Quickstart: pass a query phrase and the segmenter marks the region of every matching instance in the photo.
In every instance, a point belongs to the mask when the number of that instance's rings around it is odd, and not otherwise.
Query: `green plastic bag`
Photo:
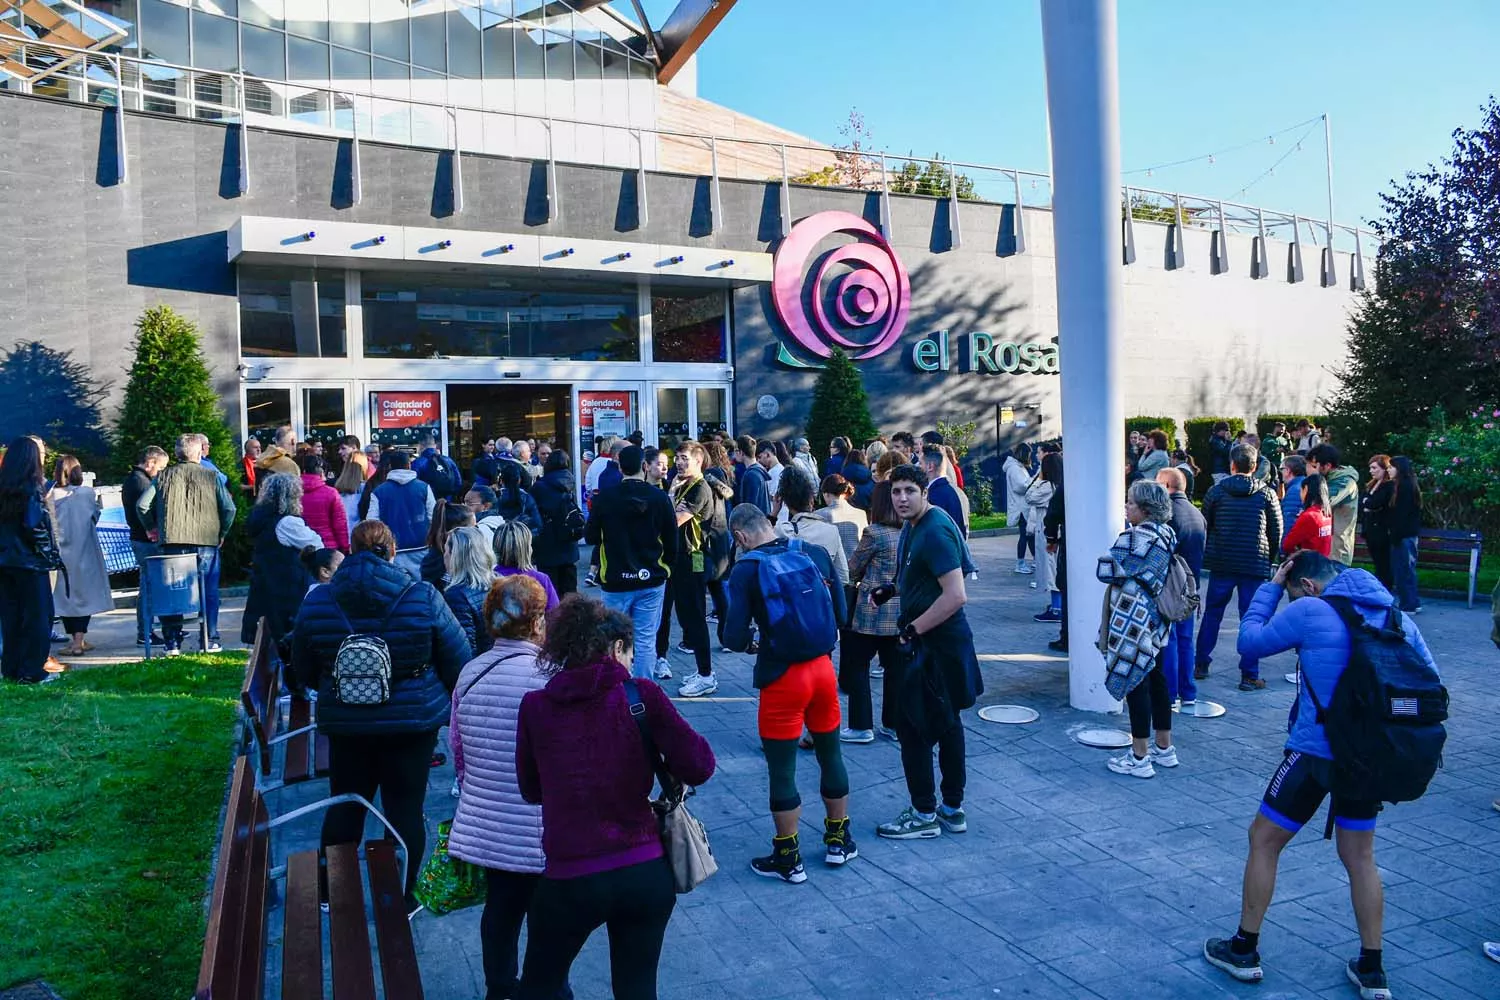
[[[480,867],[450,856],[447,850],[452,823],[446,820],[439,823],[434,849],[422,868],[414,893],[418,902],[434,915],[442,915],[486,902],[486,884],[483,871]]]

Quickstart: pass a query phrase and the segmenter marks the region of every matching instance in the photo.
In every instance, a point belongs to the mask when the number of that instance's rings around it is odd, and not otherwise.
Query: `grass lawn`
[[[1419,568],[1417,573],[1419,590],[1426,591],[1443,590],[1467,594],[1468,584],[1468,569],[1450,570],[1438,570]],[[1481,552],[1476,592],[1476,603],[1487,601],[1500,579],[1500,554]],[[1356,560],[1355,565],[1373,572],[1373,564]]]
[[[0,989],[34,978],[46,979],[66,1000],[110,1000],[189,996],[194,987],[204,931],[203,905],[224,795],[245,654],[226,654],[79,670],[43,686],[0,685],[0,909],[5,945],[0,950]]]
[[[1006,516],[1003,512],[989,515],[970,515],[969,522],[970,531],[1006,528]]]

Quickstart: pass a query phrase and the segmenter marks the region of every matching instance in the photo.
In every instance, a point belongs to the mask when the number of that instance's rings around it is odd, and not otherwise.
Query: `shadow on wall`
[[[234,296],[237,292],[234,272],[227,259],[227,231],[220,231],[134,248],[127,251],[127,283],[136,286],[217,295]]]
[[[1241,416],[1251,425],[1259,414],[1278,412],[1302,412],[1304,401],[1300,389],[1288,394],[1286,385],[1278,381],[1276,367],[1264,360],[1259,346],[1253,346],[1242,339],[1236,339],[1224,350],[1219,368],[1215,373],[1200,372],[1194,381],[1190,396],[1190,412],[1178,416],[1179,420],[1209,415]]]
[[[92,368],[74,359],[71,351],[59,351],[38,341],[18,342],[8,349],[0,348],[0,397],[17,404],[0,409],[0,444],[24,434],[39,434],[54,448],[75,453],[94,470],[108,449],[100,417],[102,402],[113,383],[96,381]]]

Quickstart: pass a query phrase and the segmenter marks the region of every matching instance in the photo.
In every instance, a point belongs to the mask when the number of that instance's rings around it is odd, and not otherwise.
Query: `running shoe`
[[[223,647],[218,641],[210,640],[208,644],[202,648],[202,652],[207,653],[218,653],[223,651]]]
[[[1485,955],[1493,961],[1500,963],[1500,942],[1484,942],[1482,946],[1482,950]]]
[[[592,587],[597,587],[600,585],[600,581],[595,573],[591,571],[586,577],[584,581],[585,586]]]
[[[940,804],[937,811],[937,821],[946,832],[953,834],[967,833],[966,813],[962,808],[950,809],[944,805]]]
[[[876,735],[899,745],[900,740],[898,734],[894,729],[882,725],[876,727]],[[1497,811],[1500,811],[1500,801],[1497,801]]]
[[[798,838],[795,834],[786,838],[773,838],[772,851],[769,855],[752,859],[750,863],[753,872],[761,876],[780,879],[785,882],[798,885],[806,881],[807,877],[800,853]]]
[[[1049,606],[1045,611],[1033,616],[1033,620],[1040,623],[1059,623],[1063,620],[1060,610]]]
[[[876,738],[874,729],[860,729],[842,728],[839,735],[840,743],[863,744],[873,743]]]
[[[879,825],[876,832],[879,837],[899,840],[936,838],[942,834],[942,828],[936,819],[923,819],[913,808],[908,807],[893,821]]]
[[[717,689],[718,683],[713,674],[706,675],[694,674],[679,687],[679,696],[686,698],[700,697],[714,693]]]
[[[658,680],[670,680],[673,676],[668,659],[664,657],[659,657],[656,662],[654,672],[654,677]]]
[[[1233,951],[1230,939],[1212,938],[1205,941],[1203,948],[1204,957],[1212,965],[1224,971],[1237,980],[1244,982],[1258,982],[1264,979],[1258,950],[1243,954]]]
[[[846,817],[836,821],[825,818],[824,844],[825,848],[825,864],[832,866],[841,866],[858,857],[858,849],[850,829],[850,820]]]
[[[1030,564],[1023,561],[1017,563],[1013,572],[1018,575],[1031,575],[1035,573],[1034,567]]]
[[[1120,756],[1112,758],[1107,762],[1108,768],[1115,773],[1143,779],[1148,779],[1154,777],[1155,772],[1150,753],[1144,758],[1137,758],[1131,749],[1126,749]]]
[[[693,654],[694,650],[684,641],[678,643],[676,648],[680,652],[687,654]]]
[[[1153,742],[1150,746],[1148,757],[1149,762],[1155,767],[1161,767],[1174,768],[1179,766],[1179,760],[1174,745],[1162,750]]]
[[[1389,987],[1387,977],[1383,969],[1366,972],[1359,972],[1359,959],[1350,959],[1346,967],[1348,979],[1357,987],[1361,1000],[1392,1000],[1393,995]]]

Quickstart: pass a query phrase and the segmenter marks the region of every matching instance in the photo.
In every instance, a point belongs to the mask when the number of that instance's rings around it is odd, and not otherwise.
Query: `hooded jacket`
[[[577,507],[577,486],[571,471],[564,469],[555,469],[544,474],[529,488],[542,526],[533,543],[533,560],[539,566],[569,566],[577,563],[579,556],[577,540],[566,528],[567,515]]]
[[[273,444],[264,449],[255,464],[258,473],[257,478],[257,483],[264,481],[264,477],[274,474],[282,474],[299,475],[301,470],[298,466],[292,453],[288,452]]]
[[[326,548],[336,549],[347,554],[350,549],[349,532],[346,509],[341,496],[318,474],[302,474],[301,479],[303,490],[303,518],[309,527],[318,534]]]
[[[1270,488],[1255,481],[1247,474],[1239,473],[1230,476],[1211,487],[1204,501],[1202,510],[1207,530],[1207,537],[1203,565],[1210,573],[1265,579],[1272,575],[1283,536],[1280,505]]]
[[[648,862],[663,856],[659,826],[649,800],[655,776],[623,686],[630,673],[612,658],[589,665],[565,669],[551,678],[543,689],[523,696],[517,728],[516,771],[518,786],[524,801],[542,805],[547,877],[565,880]],[[664,692],[650,680],[635,681],[645,711],[644,721],[669,773],[688,786],[703,785],[713,774],[717,763],[709,743],[682,718]]]
[[[1299,476],[1284,482],[1284,494],[1280,501],[1284,529],[1289,532],[1303,508],[1301,497],[1301,490],[1305,477]]]
[[[385,481],[372,492],[366,519],[383,521],[390,527],[400,549],[425,548],[426,537],[436,503],[432,490],[410,469],[394,469],[389,472]]]
[[[871,504],[874,486],[873,476],[869,467],[859,463],[845,462],[841,473],[854,489],[854,494],[850,501],[852,505],[867,512]]]
[[[1333,513],[1333,533],[1332,558],[1349,565],[1353,558],[1359,507],[1359,484],[1357,471],[1352,466],[1341,466],[1328,473],[1326,477]]]
[[[1350,655],[1350,634],[1334,609],[1323,600],[1305,596],[1276,611],[1284,591],[1282,585],[1267,583],[1260,586],[1239,626],[1238,651],[1242,656],[1263,658],[1295,648],[1300,658],[1302,679],[1285,748],[1332,760],[1332,753],[1307,687],[1311,685],[1321,703],[1328,706]],[[1325,595],[1349,597],[1366,622],[1381,625],[1395,600],[1371,573],[1352,568],[1341,573],[1324,591]],[[1435,669],[1433,658],[1412,617],[1403,613],[1399,615],[1408,643]]]
[[[665,492],[638,479],[625,479],[621,483],[600,492],[594,500],[585,530],[585,541],[599,546],[601,587],[608,592],[623,592],[653,588],[665,583],[678,556],[679,536],[672,502]]]
[[[451,691],[470,652],[466,638],[440,594],[430,584],[415,582],[403,569],[372,552],[358,552],[346,559],[327,585],[312,590],[303,601],[294,627],[292,664],[303,685],[319,690],[318,729],[325,734],[378,735],[435,731],[449,720]],[[340,643],[352,633],[375,634],[387,642],[392,664],[390,700],[379,706],[345,706],[333,699],[332,680],[334,662]]]
[[[1019,527],[1021,519],[1027,518],[1030,526],[1026,496],[1027,490],[1032,481],[1032,473],[1013,455],[1006,455],[1002,468],[1006,485],[1006,514],[1008,527]]]

